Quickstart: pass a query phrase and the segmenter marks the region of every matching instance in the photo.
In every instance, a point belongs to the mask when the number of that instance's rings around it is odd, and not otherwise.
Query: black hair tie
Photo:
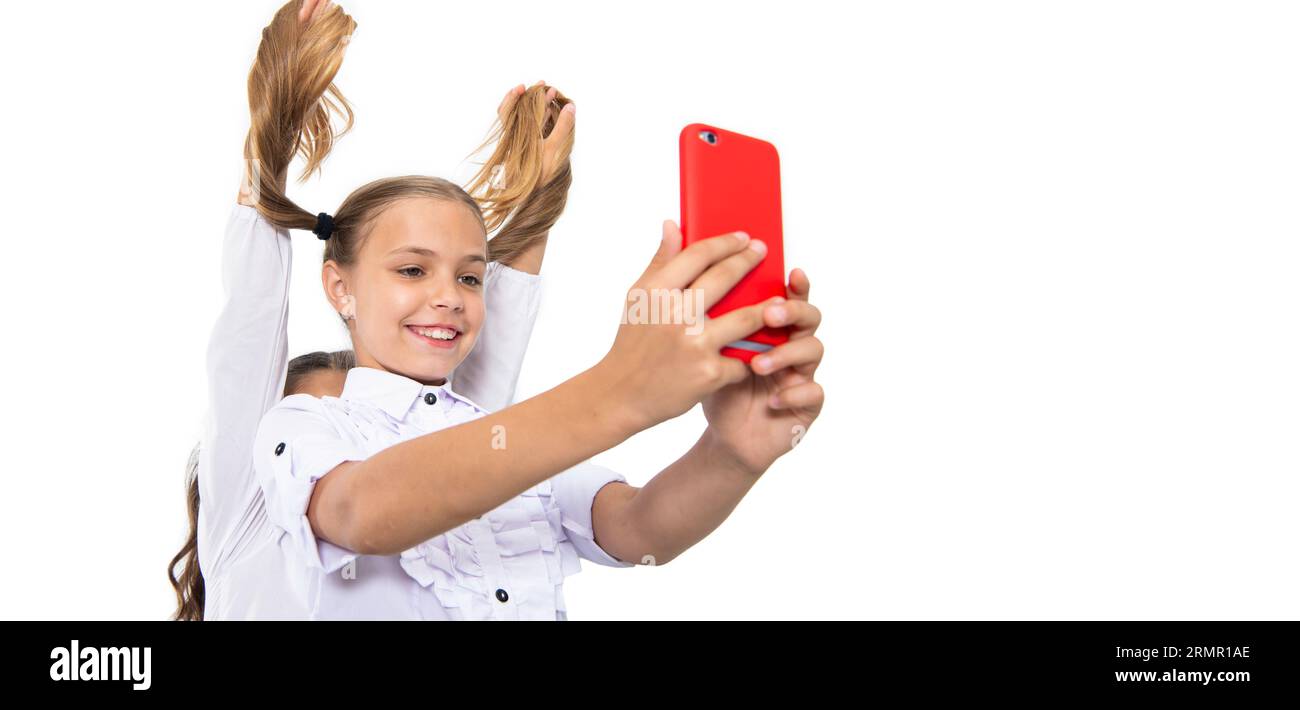
[[[320,240],[327,240],[334,230],[334,223],[333,219],[329,214],[322,212],[317,215],[317,223],[312,232],[317,235]]]

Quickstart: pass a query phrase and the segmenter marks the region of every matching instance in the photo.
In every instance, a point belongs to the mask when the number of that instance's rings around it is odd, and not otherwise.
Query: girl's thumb
[[[676,223],[671,220],[664,220],[662,227],[662,234],[659,248],[651,265],[660,265],[670,260],[681,251],[682,235]]]
[[[681,249],[681,234],[675,223],[671,220],[664,220],[662,227],[662,235],[658,248],[651,261],[641,276],[642,280],[671,260]]]

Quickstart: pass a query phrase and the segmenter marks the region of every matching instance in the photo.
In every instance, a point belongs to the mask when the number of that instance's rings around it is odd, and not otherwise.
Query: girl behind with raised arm
[[[226,298],[208,347],[209,407],[203,442],[192,451],[186,475],[190,536],[168,566],[168,576],[177,596],[176,620],[300,618],[305,614],[295,594],[262,594],[260,584],[285,570],[252,473],[251,446],[259,419],[281,396],[303,392],[320,396],[339,393],[345,374],[356,363],[352,351],[306,354],[289,361],[286,371],[288,293],[292,260],[289,230],[272,224],[258,211],[251,168],[267,164],[253,159],[251,139],[246,171],[226,228],[223,263]],[[556,90],[536,87],[529,94],[522,84],[509,92],[498,108],[499,121],[511,129],[495,133],[487,143],[512,136],[519,121],[548,130],[541,152],[542,179],[527,192],[500,197],[490,188],[479,189],[511,219],[490,242],[494,254],[485,285],[488,312],[505,314],[486,329],[480,342],[453,375],[457,388],[492,410],[508,406],[513,394],[540,301],[540,268],[548,230],[562,211],[570,180],[567,157],[572,143],[573,120],[560,116]],[[296,39],[281,32],[266,33],[259,61],[283,61],[283,55],[300,43],[317,41],[304,32]],[[265,85],[265,73],[254,70],[250,77],[250,107],[254,116],[267,112],[279,94]],[[309,0],[298,9],[298,26],[306,27],[332,10],[332,3]],[[346,112],[350,128],[352,115],[345,98],[330,84],[336,103],[319,103],[316,108]],[[291,153],[276,163],[275,187],[283,194]],[[331,130],[328,120],[307,121],[302,129],[310,134]],[[299,144],[283,143],[284,151],[333,142],[310,136]]]

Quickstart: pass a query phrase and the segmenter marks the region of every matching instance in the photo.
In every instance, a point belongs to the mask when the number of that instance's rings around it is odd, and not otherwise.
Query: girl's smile
[[[443,349],[452,349],[458,347],[461,336],[461,331],[450,324],[439,323],[427,325],[407,325],[406,330],[423,343],[431,347]]]

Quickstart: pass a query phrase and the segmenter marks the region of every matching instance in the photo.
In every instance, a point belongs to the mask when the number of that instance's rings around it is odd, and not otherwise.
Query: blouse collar
[[[348,371],[340,399],[365,402],[377,407],[395,419],[402,420],[416,402],[431,393],[440,401],[447,397],[461,401],[479,409],[475,403],[451,389],[449,381],[442,385],[427,385],[403,375],[379,369],[357,365]]]

